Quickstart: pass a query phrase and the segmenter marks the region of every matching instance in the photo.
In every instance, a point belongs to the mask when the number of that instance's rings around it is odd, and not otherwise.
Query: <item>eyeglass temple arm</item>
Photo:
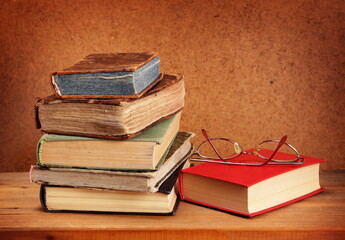
[[[226,161],[220,154],[217,150],[213,144],[211,139],[207,133],[205,129],[201,129],[202,134],[205,138],[210,144],[212,148],[217,155],[222,161]]]
[[[287,139],[287,135],[286,135],[282,137],[277,147],[274,151],[270,157],[264,164],[266,164],[273,159],[273,158],[278,151],[281,147],[284,143],[285,145],[285,143]]]

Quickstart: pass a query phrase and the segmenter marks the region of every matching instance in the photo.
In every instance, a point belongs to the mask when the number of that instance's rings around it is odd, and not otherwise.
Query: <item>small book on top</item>
[[[179,188],[182,200],[248,217],[252,217],[279,208],[314,195],[325,190],[320,186],[319,179],[319,167],[322,160],[310,157],[304,157],[304,163],[299,165],[287,164],[272,165],[268,164],[260,166],[229,165],[214,163],[207,163],[198,165],[181,171],[179,178]],[[256,156],[244,154],[237,158],[240,161],[252,160]],[[291,159],[290,154],[278,152],[275,156],[284,159]],[[260,152],[266,155],[271,155],[273,151],[269,150],[261,149]],[[254,149],[247,151],[251,153]]]
[[[156,170],[142,170],[138,169],[132,170],[99,170],[74,168],[58,167],[43,167],[39,165],[32,166],[30,178],[32,182],[39,184],[57,185],[61,186],[82,187],[133,191],[150,192],[156,192],[164,181],[178,168],[186,162],[193,149],[190,139],[195,135],[193,133],[183,132],[179,132],[169,150],[167,155],[162,163],[160,163]]]
[[[174,215],[178,206],[180,198],[179,199],[178,189],[175,187],[179,172],[184,166],[182,165],[172,173],[168,179],[166,179],[157,192],[152,193],[148,192],[144,192],[117,190],[112,190],[88,188],[80,188],[56,186],[45,185],[41,185],[40,196],[42,207],[49,212],[70,212],[101,213],[133,214],[140,215]]]
[[[56,94],[60,97],[67,98],[73,97],[92,98],[138,98],[148,90],[156,83],[160,80],[161,76],[160,71],[160,59],[156,52],[145,52],[143,53],[109,53],[91,54],[69,67],[63,70],[51,74],[51,82]]]
[[[39,99],[36,104],[36,111],[37,127],[42,129],[43,132],[48,133],[93,137],[112,139],[129,139],[138,135],[146,129],[173,115],[182,110],[184,103],[185,89],[182,75],[171,75],[165,74],[162,80],[139,99],[125,99],[121,98],[111,99],[96,99],[74,98],[61,99],[54,96]]]
[[[177,134],[179,129],[181,112],[168,119],[148,129],[136,137],[129,140],[113,140],[73,136],[48,134],[43,135],[38,144],[37,151],[38,162],[41,166],[52,167],[68,167],[94,169],[110,170],[123,169],[139,169],[154,170],[162,159],[164,160],[169,148]]]

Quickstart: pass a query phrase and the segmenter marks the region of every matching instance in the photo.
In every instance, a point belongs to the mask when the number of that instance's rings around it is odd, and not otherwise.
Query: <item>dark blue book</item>
[[[56,94],[61,97],[105,98],[139,98],[152,87],[155,83],[159,81],[161,77],[160,70],[160,58],[155,52],[146,52],[144,53],[111,53],[91,54],[69,67],[62,71],[53,73],[51,77],[51,81]]]

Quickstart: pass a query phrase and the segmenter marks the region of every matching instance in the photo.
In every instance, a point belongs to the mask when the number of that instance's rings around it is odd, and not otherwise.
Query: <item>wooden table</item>
[[[248,219],[222,212],[213,210],[183,202],[181,202],[175,216],[145,216],[98,214],[52,213],[47,213],[42,210],[39,200],[39,185],[29,183],[28,173],[0,173],[0,239],[106,239],[161,239],[199,239],[324,239],[345,239],[345,171],[325,171],[321,174],[321,185],[327,189],[322,193],[307,199],[271,212]]]

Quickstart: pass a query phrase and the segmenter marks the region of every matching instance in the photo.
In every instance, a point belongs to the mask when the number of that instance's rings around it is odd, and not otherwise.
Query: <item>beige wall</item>
[[[99,1],[6,0],[1,2],[0,15],[0,78],[1,84],[0,117],[0,171],[27,171],[35,159],[35,146],[41,134],[35,127],[33,106],[36,97],[50,95],[52,90],[49,84],[49,74],[70,65],[89,53],[104,52],[156,51],[160,53],[162,71],[169,73],[184,73],[187,93],[181,129],[198,133],[194,143],[201,142],[200,129],[205,127],[212,136],[228,137],[237,140],[246,148],[250,148],[260,140],[278,138],[287,133],[289,142],[297,147],[302,154],[325,159],[323,169],[345,168],[344,149],[344,118],[345,38],[344,34],[345,16],[344,1],[282,1],[174,1],[170,0],[152,1],[113,0]]]

